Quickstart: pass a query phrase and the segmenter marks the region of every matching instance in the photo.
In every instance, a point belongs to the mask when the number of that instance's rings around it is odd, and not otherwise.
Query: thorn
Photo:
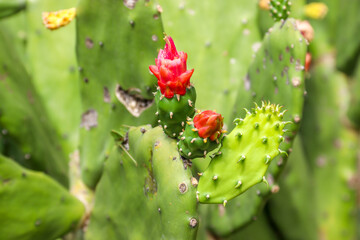
[[[167,129],[167,125],[164,125],[164,129]]]
[[[267,185],[268,188],[269,186],[269,184],[265,177],[266,176],[263,176],[262,181],[263,182]]]
[[[216,175],[214,175],[212,179],[214,180],[214,181],[218,179],[218,176]]]
[[[193,120],[191,118],[187,116],[186,120],[189,121]]]
[[[207,153],[207,152],[205,149],[204,154],[205,157]]]
[[[194,138],[189,142],[194,143],[195,140],[196,142],[196,138]]]
[[[157,93],[158,92],[153,92],[151,93],[155,96]]]
[[[259,123],[255,123],[254,126],[255,129],[258,129],[259,127]]]
[[[288,153],[287,152],[280,149],[278,149],[279,153],[279,154],[283,154],[288,157]]]
[[[183,151],[182,148],[179,148],[179,151],[182,152]]]
[[[267,120],[270,120],[272,115],[270,114],[267,115]]]
[[[160,102],[164,97],[164,95],[161,95],[160,98]]]
[[[216,143],[219,144],[219,140],[217,139],[216,138]]]
[[[184,140],[185,140],[185,136],[184,136],[179,139]]]
[[[284,137],[283,136],[279,136],[279,143],[283,142],[284,141]]]
[[[243,121],[243,119],[239,118],[235,118],[237,119],[234,119],[233,123],[236,125],[241,124]]]
[[[173,117],[173,112],[170,112],[170,119],[174,118]]]
[[[188,101],[188,103],[190,107],[194,106],[192,104],[192,102],[189,98]]]
[[[263,137],[262,139],[262,143],[265,144],[267,143],[268,139],[267,137]]]
[[[235,188],[239,188],[242,184],[241,180],[239,180],[236,185]]]
[[[225,207],[227,203],[227,200],[224,200],[223,203],[224,208]]]
[[[181,122],[182,127],[184,127],[185,123],[183,122]]]
[[[242,137],[242,133],[241,132],[237,132],[239,133],[235,133],[237,134],[235,135],[237,138],[241,138]]]
[[[204,138],[203,141],[205,143],[207,143],[207,138]]]
[[[206,196],[206,199],[209,199],[210,197],[210,195],[208,193]]]
[[[173,133],[174,138],[176,135],[176,133]]]
[[[161,123],[161,120],[158,120],[158,123]]]
[[[279,129],[280,125],[281,124],[277,123],[275,125],[275,129]]]
[[[189,122],[191,121],[187,122],[188,125],[192,125],[193,123],[194,122]]]
[[[221,130],[221,133],[227,133],[229,131],[225,130]]]
[[[241,162],[245,160],[246,158],[246,156],[245,155],[241,155],[240,159],[236,162]]]
[[[197,132],[199,130],[195,128],[192,129],[193,132]]]
[[[248,109],[244,108],[245,111],[247,115],[251,115],[251,114]]]
[[[192,153],[190,152],[189,151],[188,156],[191,156]]]
[[[176,94],[177,100],[180,101],[180,95],[178,94]]]
[[[158,116],[159,114],[158,110],[155,114],[156,115]]]
[[[202,176],[204,174],[202,173],[199,172],[198,174],[197,172],[198,176]]]
[[[268,164],[269,163],[271,159],[270,155],[266,155],[265,158],[265,164]]]
[[[183,132],[180,132],[179,135],[182,136],[183,134]]]
[[[159,86],[155,89],[160,90],[160,87]]]

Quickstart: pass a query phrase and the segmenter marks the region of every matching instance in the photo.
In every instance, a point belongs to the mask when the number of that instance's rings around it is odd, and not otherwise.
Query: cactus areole
[[[202,138],[208,138],[212,141],[216,140],[221,134],[222,133],[223,121],[223,117],[219,114],[215,112],[210,110],[206,110],[195,116],[193,121],[195,127],[198,131],[199,136]]]
[[[181,95],[185,95],[187,87],[190,87],[190,79],[195,69],[187,70],[186,62],[187,60],[187,53],[183,52],[177,52],[174,42],[171,37],[165,36],[164,40],[167,41],[165,45],[164,50],[160,49],[158,54],[158,58],[155,61],[156,65],[149,66],[150,71],[156,76],[158,80],[158,84],[161,92],[166,98],[172,98],[175,94]]]

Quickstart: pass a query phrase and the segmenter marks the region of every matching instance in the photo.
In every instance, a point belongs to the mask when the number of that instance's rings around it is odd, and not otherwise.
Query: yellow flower
[[[43,12],[42,14],[43,22],[46,28],[53,30],[57,29],[64,26],[68,24],[73,20],[76,15],[76,8],[69,8],[71,9],[66,9],[53,12]]]
[[[313,19],[321,19],[325,17],[328,11],[328,7],[323,3],[319,2],[313,2],[306,5],[304,11],[306,16]]]

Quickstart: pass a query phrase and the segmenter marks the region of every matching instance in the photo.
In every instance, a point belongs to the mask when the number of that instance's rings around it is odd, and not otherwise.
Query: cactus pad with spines
[[[283,129],[286,123],[282,121],[284,112],[280,112],[281,107],[271,104],[263,103],[261,107],[256,106],[250,113],[249,111],[244,119],[235,119],[236,126],[228,136],[224,137],[219,153],[212,159],[209,166],[200,177],[198,189],[198,200],[202,203],[222,203],[225,205],[227,201],[239,195],[252,186],[262,181],[266,182],[265,174],[270,164],[272,159],[280,153],[279,146],[283,139]]]
[[[155,100],[157,108],[158,121],[159,125],[163,128],[165,133],[169,136],[173,138],[178,137],[180,132],[185,128],[186,120],[194,115],[195,111],[196,92],[194,87],[190,86],[187,90],[185,95],[182,96],[178,95],[171,98],[167,98],[163,96],[159,89],[155,95]]]
[[[208,153],[218,147],[220,144],[223,132],[222,128],[223,126],[223,117],[219,114],[209,110],[198,113],[191,121],[187,121],[186,127],[184,132],[179,135],[181,135],[178,144],[179,151],[182,156],[186,158],[191,159],[199,157],[205,157],[207,153]]]
[[[290,13],[291,1],[289,0],[270,0],[270,14],[272,18],[276,21],[285,20],[289,17]]]

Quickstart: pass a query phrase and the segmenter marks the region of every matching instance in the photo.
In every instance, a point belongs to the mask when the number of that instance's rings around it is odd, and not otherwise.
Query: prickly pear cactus
[[[249,111],[244,119],[235,119],[236,126],[228,136],[224,137],[220,150],[212,160],[209,166],[200,177],[197,197],[201,203],[222,203],[225,205],[228,201],[242,193],[252,186],[260,182],[268,183],[265,178],[265,174],[273,158],[282,152],[279,148],[280,143],[284,140],[283,134],[283,130],[286,123],[282,121],[284,112],[281,112],[281,107],[272,104],[264,103],[261,107],[254,108],[251,113]]]
[[[191,175],[189,168],[184,168],[184,164],[177,150],[176,141],[166,136],[159,127],[153,129],[148,126],[130,128],[128,136],[123,143],[114,149],[106,163],[105,169],[96,191],[96,201],[88,230],[86,234],[86,239],[97,239],[106,237],[106,239],[138,239],[146,237],[150,239],[158,239],[162,237],[166,239],[195,239],[199,220],[196,210],[197,203],[195,194],[197,182]]]
[[[276,21],[285,20],[289,17],[292,3],[291,2],[290,0],[270,0],[270,14],[272,18]]]
[[[38,239],[55,239],[61,236],[77,226],[82,218],[84,211],[84,207],[81,202],[73,196],[69,194],[67,190],[52,179],[43,173],[26,170],[11,160],[0,155],[0,215],[1,213],[0,224],[5,227],[0,227],[0,238],[10,240],[21,239],[25,240]]]
[[[186,125],[185,130],[181,135],[178,145],[179,151],[182,156],[186,158],[191,159],[199,157],[205,157],[207,153],[213,150],[219,146],[224,132],[223,127],[223,117],[219,114],[211,110],[207,110],[202,112],[199,111],[197,115],[192,119],[188,120]]]

